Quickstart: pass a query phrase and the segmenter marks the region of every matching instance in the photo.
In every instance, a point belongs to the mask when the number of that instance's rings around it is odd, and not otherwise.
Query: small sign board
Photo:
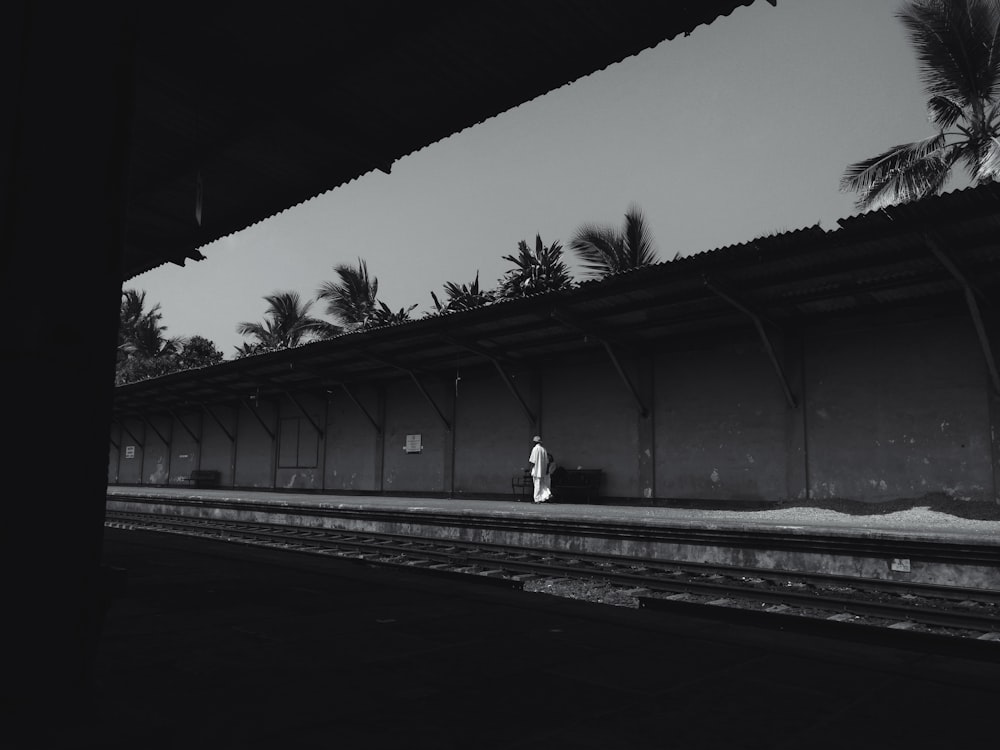
[[[133,459],[135,456],[135,445],[126,445],[125,448],[125,459]]]
[[[404,447],[404,451],[408,453],[418,453],[422,452],[422,445],[421,434],[408,434],[406,437],[406,441]]]

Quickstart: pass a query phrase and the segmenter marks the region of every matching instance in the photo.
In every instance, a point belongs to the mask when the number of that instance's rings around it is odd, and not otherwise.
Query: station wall
[[[403,380],[387,384],[385,388],[385,430],[382,486],[383,490],[397,492],[447,492],[451,490],[451,467],[452,431],[445,426],[444,419],[450,425],[454,424],[454,396],[445,383],[426,380],[421,384],[434,405],[430,403],[413,381]]]
[[[315,395],[303,394],[295,397],[295,403],[289,398],[282,398],[278,403],[278,421],[276,434],[277,450],[275,477],[275,486],[287,489],[322,489],[322,437],[327,417],[325,400]]]
[[[809,422],[809,487],[814,498],[843,497],[874,501],[941,493],[955,498],[983,500],[994,494],[988,376],[972,323],[968,318],[904,322],[878,328],[862,325],[814,331],[807,344],[807,369],[811,375],[807,387],[806,416]]]
[[[239,409],[232,405],[212,405],[209,412],[203,412],[201,439],[201,451],[198,469],[215,470],[220,472],[220,482],[222,486],[233,486],[235,477],[235,439]]]
[[[342,391],[295,395],[322,435],[290,400],[210,404],[211,412],[180,415],[201,440],[197,441],[171,416],[122,419],[110,455],[108,482],[123,484],[176,484],[194,468],[220,470],[223,486],[365,492],[507,495],[511,481],[527,464],[531,435],[539,430],[560,466],[604,469],[604,495],[611,497],[746,501],[844,498],[872,502],[940,495],[973,501],[997,501],[1000,401],[993,393],[972,321],[957,315],[916,321],[896,320],[827,323],[775,341],[777,356],[795,404],[788,403],[779,377],[751,326],[745,335],[678,351],[663,350],[619,360],[635,392],[628,387],[601,348],[587,361],[543,363],[507,370],[536,422],[532,421],[492,365],[420,380],[426,396],[411,379],[352,386],[350,394]]]
[[[568,468],[602,468],[605,472],[604,493],[610,496],[639,497],[639,408],[607,358],[586,365],[553,365],[544,368],[542,373],[543,393],[541,425],[546,448],[555,455],[556,464]],[[532,444],[527,443],[521,447],[525,463]]]
[[[455,452],[455,493],[511,493],[511,478],[529,465],[527,461],[537,425],[531,421],[516,397],[506,386],[496,370],[490,368],[463,372],[456,385]],[[534,417],[538,416],[540,399],[536,375],[530,368],[508,369],[512,383]]]
[[[234,485],[242,487],[256,487],[271,488],[275,487],[275,437],[277,433],[277,404],[269,400],[261,399],[255,404],[241,403],[237,412],[236,451]]]
[[[656,496],[665,497],[728,500],[787,500],[805,496],[804,468],[795,470],[802,462],[802,434],[796,423],[801,419],[798,411],[787,403],[779,377],[758,340],[749,334],[740,341],[706,349],[673,352],[657,357],[655,366],[656,474]],[[795,356],[781,356],[783,372],[795,392],[801,369],[795,365]]]
[[[325,452],[324,487],[334,491],[380,491],[382,436],[373,423],[383,424],[383,401],[379,390],[373,386],[351,387],[350,392],[336,391],[328,395],[328,417],[324,445]]]

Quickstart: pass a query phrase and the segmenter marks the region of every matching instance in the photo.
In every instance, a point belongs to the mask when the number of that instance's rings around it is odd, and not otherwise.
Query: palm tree
[[[467,285],[450,282],[445,283],[444,288],[447,300],[443,305],[434,292],[431,293],[437,314],[471,309],[491,303],[496,299],[496,291],[481,289],[479,285],[479,277],[478,270],[474,281]]]
[[[917,54],[921,76],[928,99],[928,118],[938,133],[920,141],[898,145],[881,154],[849,166],[840,183],[841,191],[859,193],[855,205],[860,210],[872,210],[940,193],[956,163],[963,163],[972,181],[977,184],[996,180],[1000,172],[1000,12],[996,3],[984,0],[922,0],[906,4],[896,15],[904,25]]]
[[[586,224],[577,231],[570,246],[580,260],[585,271],[589,276],[601,278],[656,263],[658,259],[651,234],[641,210],[633,203],[625,213],[625,224],[621,230],[605,226]]]
[[[268,302],[264,323],[240,322],[236,329],[241,335],[256,338],[257,351],[264,351],[294,347],[313,339],[328,338],[340,332],[339,327],[308,315],[312,301],[303,303],[297,292],[277,292],[263,298]]]
[[[327,313],[339,320],[344,327],[349,330],[360,328],[375,313],[378,284],[377,278],[369,276],[365,261],[359,258],[357,267],[341,264],[334,267],[334,271],[339,278],[338,282],[324,282],[317,294],[318,299],[327,301]]]
[[[514,267],[506,272],[499,282],[498,296],[505,298],[515,298],[569,288],[572,284],[570,272],[562,258],[562,246],[556,241],[546,248],[541,239],[537,233],[535,248],[530,250],[524,239],[518,242],[518,256],[507,255],[502,258],[513,263]]]
[[[163,335],[167,328],[160,323],[162,316],[159,303],[145,311],[146,296],[144,291],[140,292],[132,289],[122,291],[118,340],[119,361],[128,357],[151,358],[171,356],[177,353],[184,344],[184,339],[180,337],[167,338]]]
[[[384,302],[378,301],[376,306],[365,320],[360,327],[362,329],[368,329],[382,326],[407,322],[411,320],[411,312],[417,305],[413,304],[405,308],[401,308],[398,312],[393,312]]]

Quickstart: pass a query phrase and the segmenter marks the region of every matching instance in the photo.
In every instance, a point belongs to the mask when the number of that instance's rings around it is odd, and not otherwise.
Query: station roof
[[[349,334],[292,349],[242,359],[117,387],[115,414],[147,413],[256,395],[263,397],[418,375],[452,377],[455,369],[497,362],[513,369],[529,363],[598,356],[605,344],[622,356],[642,354],[754,330],[755,320],[773,332],[793,332],[810,322],[889,311],[940,311],[967,316],[966,289],[994,320],[1000,287],[1000,184],[993,183],[841,220],[838,229],[828,231],[815,227],[778,234],[581,284],[570,290],[496,303],[480,308]]]
[[[225,2],[175,0],[134,4],[136,89],[132,130],[124,276],[125,280],[165,263],[203,258],[199,248],[375,170],[389,171],[394,161],[543,94],[714,20],[755,0],[700,0],[694,3],[668,3],[661,0],[489,0],[322,2],[306,0]]]

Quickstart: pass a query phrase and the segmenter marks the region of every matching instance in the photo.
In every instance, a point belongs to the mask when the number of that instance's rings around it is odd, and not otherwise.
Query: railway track
[[[357,560],[371,564],[404,566],[453,575],[478,576],[495,582],[600,601],[704,615],[709,611],[718,616],[771,623],[781,627],[790,626],[794,620],[871,630],[888,630],[956,640],[1000,640],[1000,592],[822,575],[682,563],[485,544],[474,544],[387,534],[361,534],[324,529],[108,511],[106,526],[192,535]]]

